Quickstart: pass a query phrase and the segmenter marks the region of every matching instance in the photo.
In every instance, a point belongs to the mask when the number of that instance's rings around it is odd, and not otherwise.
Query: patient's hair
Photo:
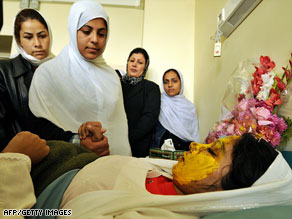
[[[24,9],[18,14],[17,15],[15,19],[14,26],[14,33],[17,43],[20,43],[20,32],[22,23],[29,19],[33,20],[37,20],[42,24],[43,24],[46,29],[48,30],[48,27],[46,22],[42,16],[35,10],[28,8],[29,9]]]
[[[226,176],[221,180],[221,185],[223,190],[235,189],[249,187],[258,179],[262,176],[275,159],[278,153],[271,145],[271,144],[262,139],[258,140],[252,134],[246,133],[241,136],[241,137],[235,144],[233,148],[232,157],[232,162],[230,170]]]

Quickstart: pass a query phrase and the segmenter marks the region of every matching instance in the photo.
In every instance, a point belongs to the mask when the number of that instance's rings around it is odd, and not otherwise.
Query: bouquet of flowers
[[[287,142],[289,137],[292,135],[292,121],[288,118],[284,118],[277,115],[278,109],[283,103],[283,99],[287,91],[287,87],[292,79],[292,74],[291,70],[292,66],[292,59],[289,59],[290,67],[282,68],[284,72],[281,78],[274,73],[275,63],[267,56],[260,56],[260,63],[252,64],[248,61],[241,63],[231,78],[228,84],[228,88],[223,99],[222,106],[224,113],[220,122],[216,123],[214,128],[209,133],[206,139],[206,143],[210,143],[216,140],[222,136],[241,135],[247,132],[253,133],[256,138],[260,139],[264,139],[269,142],[274,146],[278,146],[285,141]],[[252,65],[253,71],[249,69]]]

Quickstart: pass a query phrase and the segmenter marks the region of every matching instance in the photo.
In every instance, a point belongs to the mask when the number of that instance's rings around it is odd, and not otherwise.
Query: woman
[[[279,204],[292,202],[292,185],[291,187],[292,173],[290,168],[280,153],[273,149],[271,145],[263,140],[259,141],[249,134],[245,134],[241,137],[227,137],[209,145],[194,144],[189,153],[185,152],[184,158],[177,163],[161,159],[141,159],[117,156],[110,156],[98,159],[85,167],[75,176],[64,194],[60,208],[67,209],[72,209],[74,218],[82,217],[87,214],[92,215],[123,216],[127,218],[138,218],[142,215],[155,218],[154,215],[164,218],[183,218],[191,215],[192,217],[204,214],[269,205],[273,203]],[[172,178],[173,172],[173,179],[168,182],[162,182],[156,178],[160,175]],[[273,200],[268,200],[266,197],[269,192],[274,193]],[[197,165],[198,161],[202,165]]]
[[[70,11],[68,23],[70,42],[61,52],[57,57],[45,63],[37,69],[37,73],[34,76],[29,95],[29,105],[31,110],[35,116],[47,119],[65,130],[73,132],[77,132],[80,125],[86,121],[99,121],[107,131],[106,133],[108,137],[111,154],[130,155],[131,151],[127,138],[127,122],[123,104],[121,85],[117,75],[113,69],[106,64],[102,56],[107,42],[109,30],[108,17],[101,5],[96,0],[77,1],[72,7]]]
[[[161,106],[160,110],[159,121],[156,128],[153,141],[151,147],[160,148],[163,144],[166,139],[172,139],[174,146],[176,150],[189,150],[189,146],[191,142],[199,142],[199,138],[198,123],[196,111],[195,106],[188,100],[183,96],[184,83],[182,74],[178,71],[174,69],[169,69],[164,73],[162,78],[163,84],[163,91],[161,97]]]
[[[29,90],[32,78],[37,67],[42,63],[54,57],[50,51],[52,39],[50,30],[45,20],[36,10],[30,9],[24,9],[17,14],[14,23],[14,36],[19,54],[18,56],[9,60],[1,60],[0,63],[0,150],[19,132],[25,130],[31,131],[39,135],[45,139],[65,140],[66,141],[70,140],[73,135],[71,132],[65,132],[48,121],[43,119],[36,119],[31,113],[28,106],[28,90]]]
[[[73,198],[81,193],[90,191],[94,188],[97,190],[115,190],[117,180],[123,181],[117,178],[130,177],[132,176],[138,180],[135,183],[131,184],[131,188],[125,187],[120,190],[125,190],[133,188],[133,190],[137,189],[141,192],[149,192],[153,194],[170,195],[182,195],[234,189],[250,187],[268,168],[278,154],[276,150],[268,143],[263,140],[259,142],[250,134],[246,134],[242,136],[228,136],[210,144],[206,144],[192,143],[189,152],[185,152],[183,157],[177,162],[169,161],[168,163],[174,164],[171,169],[164,172],[158,169],[153,169],[147,173],[143,172],[152,166],[144,163],[152,162],[152,159],[140,159],[116,156],[99,159],[90,164],[85,167],[78,173],[70,184],[67,191],[64,195],[66,200]],[[163,183],[159,183],[159,175],[171,179],[172,184],[166,188]],[[110,166],[118,165],[110,173]],[[100,179],[100,175],[104,175],[104,179]],[[96,179],[87,180],[92,177],[96,177]],[[140,180],[144,181],[143,187]],[[139,163],[145,165],[143,168]],[[136,164],[131,166],[131,162]],[[123,169],[128,169],[128,172]],[[144,186],[146,181],[146,188]],[[251,166],[253,167],[251,172]],[[136,186],[141,188],[135,188]]]
[[[66,174],[52,183],[39,197],[34,209],[61,209],[68,212],[74,218],[95,218],[99,216],[133,218],[138,218],[143,215],[153,218],[187,218],[219,212],[279,204],[292,204],[292,171],[282,155],[278,152],[268,143],[263,140],[259,141],[250,134],[245,134],[241,137],[235,136],[223,138],[209,145],[193,143],[190,152],[185,152],[184,158],[177,162],[161,159],[141,159],[125,156],[107,156],[90,163],[78,172],[74,171],[73,176]],[[9,179],[18,183],[19,176],[23,177],[22,184],[31,189],[19,191],[21,196],[13,196],[13,202],[8,199],[1,200],[5,209],[11,209],[23,202],[22,208],[33,206],[34,201],[32,183],[29,171],[29,160],[20,154],[6,153],[0,153],[0,161],[4,176],[0,178]],[[4,194],[19,190],[15,183],[9,183],[0,180]],[[5,152],[15,152],[17,142],[15,138],[7,147]],[[157,178],[162,176],[170,180],[167,186],[157,182]],[[168,190],[172,187],[181,191],[183,195],[174,194],[170,195]],[[23,171],[11,175],[11,169],[17,166]],[[39,142],[39,147],[47,150],[43,142]],[[13,162],[10,161],[9,156],[14,158]],[[62,203],[57,202],[63,197]],[[266,198],[268,193],[270,198]]]
[[[160,91],[158,85],[151,81],[144,79],[150,62],[148,54],[143,48],[136,48],[130,52],[127,62],[127,73],[122,78],[122,85],[125,108],[128,120],[129,132],[129,139],[133,156],[138,157],[144,157],[149,155],[149,150],[151,141],[151,137],[158,119],[160,104]]]

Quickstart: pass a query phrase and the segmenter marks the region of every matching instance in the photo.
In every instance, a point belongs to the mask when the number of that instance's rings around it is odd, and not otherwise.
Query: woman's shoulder
[[[21,59],[21,55],[19,55],[13,58],[9,58],[1,59],[0,62],[0,66],[1,68],[9,66],[11,66],[11,64],[17,64],[20,60],[21,62],[22,57]]]
[[[21,75],[27,71],[29,64],[26,64],[27,60],[23,59],[21,55],[19,55],[15,57],[10,59],[6,59],[0,60],[0,72],[5,75],[9,75],[15,77],[17,77]]]
[[[158,89],[159,91],[159,87],[155,82],[145,79],[144,80],[145,87],[147,87],[151,89]]]
[[[0,71],[2,72],[6,72],[4,71],[8,68],[11,68],[11,60],[9,59],[4,59],[0,60]]]

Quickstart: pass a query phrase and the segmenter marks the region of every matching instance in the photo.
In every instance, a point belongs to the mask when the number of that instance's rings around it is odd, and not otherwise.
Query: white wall
[[[144,12],[142,9],[130,8],[106,7],[105,8],[109,16],[110,24],[110,32],[109,39],[106,50],[104,56],[107,62],[112,65],[119,66],[125,66],[129,53],[133,48],[137,47],[141,47],[143,43],[143,18]]]
[[[194,31],[194,20],[195,0],[146,0],[145,5],[144,30],[143,37],[143,46],[149,53],[151,61],[149,74],[148,78],[157,82],[160,86],[162,82],[162,75],[168,68],[176,68],[181,71],[184,77],[185,85],[184,93],[187,98],[193,102],[194,88]]]

